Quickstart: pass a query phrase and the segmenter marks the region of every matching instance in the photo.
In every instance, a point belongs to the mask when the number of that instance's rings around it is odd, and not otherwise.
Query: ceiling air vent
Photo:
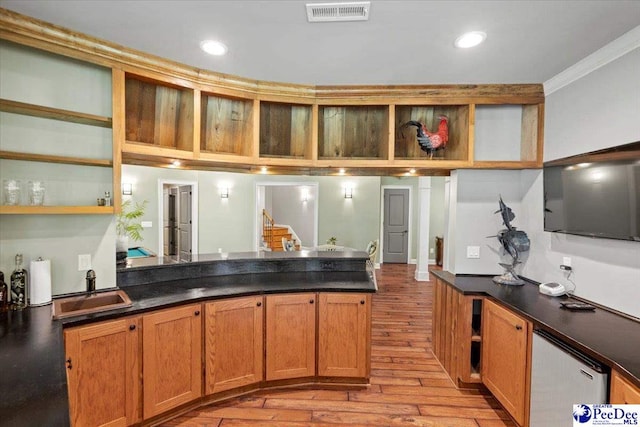
[[[364,21],[369,19],[370,1],[363,2],[324,3],[306,4],[308,21],[311,22],[327,22],[350,21]]]

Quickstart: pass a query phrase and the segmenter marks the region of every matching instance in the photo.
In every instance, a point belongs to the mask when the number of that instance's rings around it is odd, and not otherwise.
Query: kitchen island
[[[201,255],[189,262],[178,263],[161,257],[139,259],[140,264],[133,264],[118,271],[118,285],[127,292],[132,302],[131,307],[59,320],[51,320],[51,306],[28,308],[24,310],[6,313],[0,317],[0,363],[3,367],[3,374],[0,378],[0,418],[3,426],[66,426],[70,424],[65,357],[64,331],[97,323],[140,317],[164,310],[186,305],[198,305],[238,297],[263,297],[284,294],[311,294],[318,295],[322,293],[365,295],[376,291],[374,278],[366,268],[368,256],[365,252],[301,252],[221,254]],[[370,311],[370,298],[366,304]]]

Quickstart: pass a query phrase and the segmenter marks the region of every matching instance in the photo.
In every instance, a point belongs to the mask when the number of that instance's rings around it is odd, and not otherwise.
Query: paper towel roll
[[[29,295],[30,305],[34,306],[45,305],[52,302],[51,273],[51,265],[50,260],[44,260],[40,259],[30,262],[30,274]]]

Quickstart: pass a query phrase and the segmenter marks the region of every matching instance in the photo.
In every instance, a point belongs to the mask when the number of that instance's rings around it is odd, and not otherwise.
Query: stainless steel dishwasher
[[[551,427],[572,425],[573,420],[572,413],[574,404],[599,404],[607,402],[608,371],[606,367],[544,331],[534,329],[532,355],[530,423],[530,427]]]

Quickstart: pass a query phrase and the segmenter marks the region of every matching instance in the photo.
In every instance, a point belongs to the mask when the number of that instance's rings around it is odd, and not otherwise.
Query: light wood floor
[[[492,427],[515,426],[496,400],[485,391],[475,390],[457,390],[431,352],[432,282],[415,282],[414,277],[415,265],[386,264],[377,273],[379,292],[373,296],[372,319],[372,362],[371,385],[370,389],[355,391],[317,388],[280,391],[264,391],[226,403],[198,409],[163,425],[168,426],[193,427],[197,426],[218,427],[244,426],[285,427],[320,426],[410,426],[451,427]]]

